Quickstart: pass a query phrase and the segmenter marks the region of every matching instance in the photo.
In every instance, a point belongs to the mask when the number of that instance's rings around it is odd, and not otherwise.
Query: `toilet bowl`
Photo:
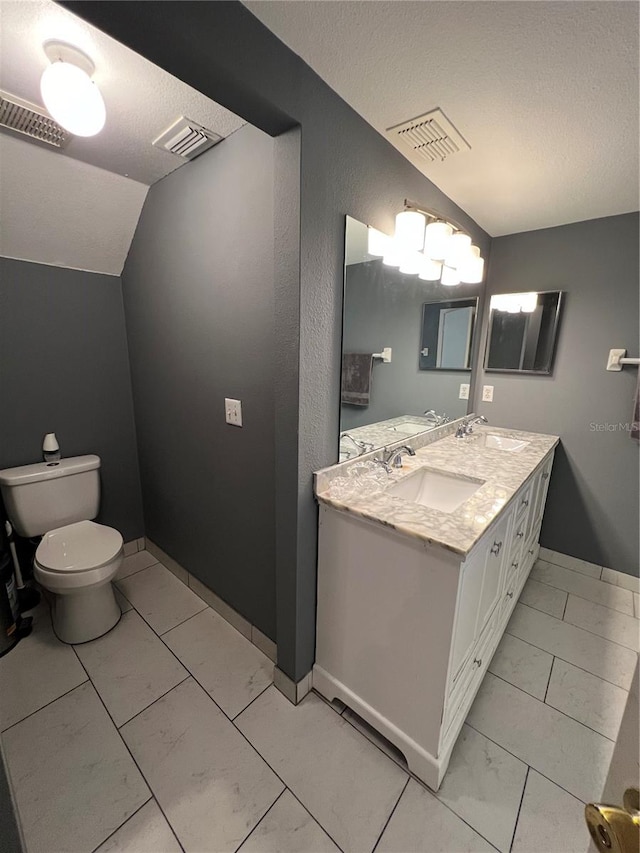
[[[93,640],[111,630],[120,619],[121,612],[115,598],[112,582],[122,562],[123,538],[117,530],[88,520],[78,522],[54,529],[45,533],[36,551],[34,562],[34,576],[44,589],[53,594],[52,609],[53,627],[58,638],[64,642],[76,644]]]

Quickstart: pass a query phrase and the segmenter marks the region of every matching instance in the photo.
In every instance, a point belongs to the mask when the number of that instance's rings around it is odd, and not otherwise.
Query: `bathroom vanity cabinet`
[[[412,772],[437,791],[445,772],[456,740],[538,552],[538,542],[553,460],[553,448],[539,463],[469,551],[463,555],[420,538],[402,534],[388,526],[320,502],[316,664],[313,670],[313,687],[327,698],[341,700],[402,751]]]

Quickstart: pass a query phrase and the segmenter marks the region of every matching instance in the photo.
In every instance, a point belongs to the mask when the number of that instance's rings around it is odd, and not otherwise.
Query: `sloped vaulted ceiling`
[[[96,65],[94,79],[104,96],[108,118],[102,133],[90,138],[73,137],[63,152],[27,140],[9,131],[0,132],[0,255],[42,263],[120,275],[149,186],[186,163],[183,159],[152,146],[153,140],[183,115],[225,138],[243,125],[243,120],[50,0],[1,0],[0,5],[0,89],[40,106],[39,80],[48,61],[42,47],[50,39],[71,43],[87,53]]]

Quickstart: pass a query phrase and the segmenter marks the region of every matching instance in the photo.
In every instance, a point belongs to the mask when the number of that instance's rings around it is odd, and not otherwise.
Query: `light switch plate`
[[[465,400],[469,400],[470,385],[466,383],[461,383],[459,389],[459,399]]]
[[[494,386],[492,385],[483,385],[482,400],[484,402],[493,402]]]
[[[227,423],[238,427],[242,427],[242,408],[241,401],[236,399],[225,398],[225,415]]]

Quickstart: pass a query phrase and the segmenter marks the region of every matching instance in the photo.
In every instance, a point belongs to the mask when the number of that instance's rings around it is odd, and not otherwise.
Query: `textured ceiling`
[[[146,185],[82,162],[61,156],[56,152],[4,134],[0,134],[0,255],[40,263],[117,275],[121,273],[148,189]]]
[[[538,1],[476,2],[399,2],[392,0],[341,2],[245,0],[245,5],[378,131],[387,136],[386,129],[439,106],[471,145],[471,149],[430,165],[397,146],[417,167],[493,236],[535,229],[638,210],[638,21],[640,5],[635,2]]]
[[[107,121],[102,133],[90,138],[73,138],[62,154],[150,185],[186,162],[151,145],[153,140],[180,116],[184,115],[225,137],[245,124],[240,118],[50,0],[1,0],[0,5],[0,88],[36,104],[41,104],[39,85],[41,75],[48,62],[42,47],[45,41],[53,39],[68,42],[83,50],[95,63],[94,79],[102,92],[107,108]]]

